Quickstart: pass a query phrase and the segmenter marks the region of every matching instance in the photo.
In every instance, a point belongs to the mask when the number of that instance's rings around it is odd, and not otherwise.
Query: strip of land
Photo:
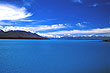
[[[103,40],[101,41],[95,41],[98,42],[110,42],[110,40]]]
[[[43,37],[35,33],[28,32],[24,31],[9,31],[5,32],[1,30],[0,33],[0,39],[40,39],[38,40],[43,39],[49,39],[44,37]]]

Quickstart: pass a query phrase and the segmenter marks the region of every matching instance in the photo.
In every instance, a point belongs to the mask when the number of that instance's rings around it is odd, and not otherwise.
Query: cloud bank
[[[82,28],[86,26],[80,23],[78,23],[75,25]]]
[[[0,25],[12,25],[12,23],[10,22],[4,22],[0,21]]]
[[[53,30],[57,29],[66,28],[66,25],[60,24],[57,24],[53,25],[40,25],[33,27],[25,26],[21,27],[23,26],[7,26],[3,27],[1,26],[3,31],[16,30],[28,31],[33,32],[42,31],[49,30]]]
[[[72,2],[77,3],[82,3],[82,1],[80,0],[72,0]]]
[[[97,3],[95,3],[90,6],[95,7],[96,7],[100,5]]]
[[[26,18],[30,16],[32,16],[32,14],[27,12],[25,8],[24,7],[20,8],[12,5],[6,4],[0,4],[0,18],[1,22],[3,20],[18,20]]]
[[[42,33],[42,34],[51,35],[55,35],[68,34],[88,34],[101,33],[110,33],[110,28],[101,28],[103,29],[98,28],[97,29],[87,30],[74,30],[66,31],[68,30],[62,31],[50,32],[46,33]]]

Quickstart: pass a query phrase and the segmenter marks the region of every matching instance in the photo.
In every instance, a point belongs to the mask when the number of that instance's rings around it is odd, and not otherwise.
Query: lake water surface
[[[101,42],[97,42],[88,40],[18,40],[0,39],[0,73],[110,73],[110,43]]]

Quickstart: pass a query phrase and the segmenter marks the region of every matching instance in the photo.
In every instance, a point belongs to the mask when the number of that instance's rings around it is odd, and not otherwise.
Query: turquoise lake
[[[110,73],[110,43],[104,42],[95,42],[94,40],[90,41],[92,40],[18,40],[0,39],[0,73]]]

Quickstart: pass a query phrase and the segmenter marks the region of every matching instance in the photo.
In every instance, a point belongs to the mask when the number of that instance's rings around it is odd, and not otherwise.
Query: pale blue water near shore
[[[88,40],[17,40],[1,39],[0,42],[0,73],[109,73],[110,71],[110,43],[100,42],[96,42]]]

